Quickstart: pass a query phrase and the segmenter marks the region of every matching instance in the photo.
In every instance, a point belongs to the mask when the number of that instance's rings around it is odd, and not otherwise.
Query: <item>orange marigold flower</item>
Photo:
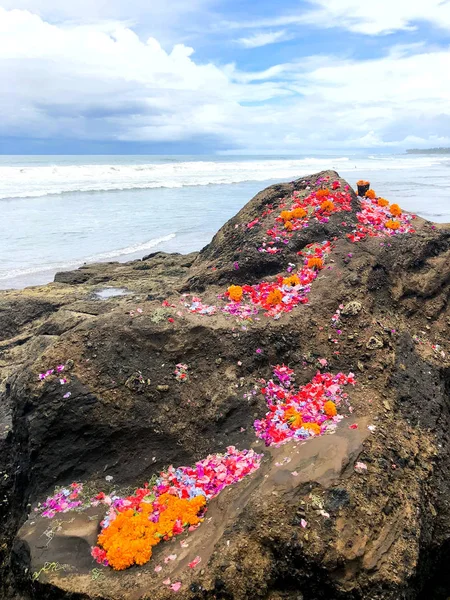
[[[377,202],[379,206],[384,207],[388,206],[389,204],[388,200],[385,199],[380,197]]]
[[[401,215],[402,213],[402,211],[399,205],[397,204],[392,204],[390,208],[390,212],[393,216],[397,217]]]
[[[287,231],[292,231],[294,226],[293,225],[291,221],[285,221],[284,226]]]
[[[391,219],[392,220],[387,221],[385,225],[385,227],[392,230],[396,230],[399,229],[400,225],[400,223]]]
[[[374,190],[373,189],[369,189],[365,194],[365,198],[366,197],[370,199],[374,199],[376,198],[376,194]]]
[[[300,284],[300,280],[298,276],[297,275],[293,275],[289,277],[283,279],[283,284],[286,285],[294,287]]]
[[[309,268],[314,268],[318,270],[322,269],[324,265],[323,266],[323,261],[321,258],[317,257],[313,257],[308,259],[307,266]]]
[[[320,208],[322,211],[331,212],[334,210],[335,210],[335,206],[333,202],[330,200],[326,200],[328,201],[325,201],[321,204]]]
[[[280,213],[280,218],[284,221],[289,221],[291,220],[293,215],[292,215],[291,211],[289,211],[285,210]]]
[[[303,428],[308,430],[312,432],[315,435],[320,435],[321,431],[320,426],[316,423],[303,423]]]
[[[283,298],[283,296],[280,290],[279,289],[275,289],[270,292],[267,298],[267,303],[271,305],[277,305],[281,303]]]
[[[240,302],[242,298],[243,294],[243,288],[240,286],[236,285],[232,285],[228,288],[228,292],[229,298],[235,302]]]
[[[331,401],[327,401],[324,405],[324,411],[327,416],[332,417],[336,416],[337,415],[337,411],[335,403],[330,400]]]
[[[295,429],[299,429],[303,424],[303,422],[302,415],[292,407],[287,410],[286,409],[285,416],[287,421],[291,427]]]
[[[323,189],[321,189],[316,192],[316,197],[319,198],[321,198],[330,195],[330,190],[327,188]]]
[[[138,511],[129,509],[119,513],[114,520],[99,534],[98,543],[106,552],[106,557],[110,565],[116,570],[123,570],[135,564],[142,565],[150,560],[152,553],[152,547],[156,545],[163,539],[171,538],[178,529],[179,523],[184,526],[191,525],[195,526],[203,520],[198,515],[206,503],[206,497],[200,496],[190,499],[183,499],[168,493],[160,495],[154,502],[141,502]],[[158,522],[155,523],[148,519],[157,506],[160,512]]]
[[[301,207],[297,207],[299,208],[294,208],[291,212],[293,218],[300,219],[301,219],[307,216],[307,213],[305,209]]]
[[[357,186],[360,186],[369,185],[369,182],[365,180],[360,180],[357,182]]]

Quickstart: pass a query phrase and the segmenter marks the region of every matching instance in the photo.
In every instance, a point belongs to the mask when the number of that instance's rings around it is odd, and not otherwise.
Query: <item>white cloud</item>
[[[245,48],[255,48],[264,46],[289,40],[293,38],[293,34],[289,34],[284,30],[277,31],[260,33],[255,34],[249,37],[239,38],[241,39],[236,40],[238,44]]]
[[[205,30],[211,17],[210,12],[217,0],[169,0],[114,0],[0,0],[0,6],[7,10],[18,9],[26,10],[41,17],[45,21],[54,24],[93,24],[98,28],[102,23],[107,27],[112,23],[119,23],[123,26],[129,26],[144,36],[155,36],[163,46],[169,46],[176,42],[185,41],[195,37],[199,31]]]
[[[149,140],[184,138],[194,133],[211,134],[206,121],[200,126],[194,123],[193,114],[205,106],[235,103],[233,98],[222,101],[223,91],[230,85],[223,72],[212,64],[198,65],[191,59],[192,49],[183,45],[176,45],[168,54],[153,37],[143,43],[133,31],[120,25],[107,31],[106,26],[57,26],[44,22],[41,18],[26,11],[0,9],[0,76],[4,84],[0,96],[1,115],[0,132],[4,135],[21,134],[39,137],[59,136],[89,138],[129,139],[130,131],[143,127]]]
[[[445,29],[450,29],[450,2],[445,0],[308,0],[312,7],[306,10],[297,11],[274,17],[245,22],[227,22],[229,28],[248,28],[279,27],[313,25],[323,28],[340,27],[356,33],[371,35],[387,34],[398,30],[410,30],[416,27],[417,22],[423,21]]]
[[[352,31],[369,35],[384,34],[399,30],[412,29],[417,21],[426,21],[440,27],[450,28],[450,3],[446,0],[377,0],[376,2],[356,0],[313,0],[318,7],[318,11],[309,15],[312,19],[329,19],[339,26],[343,26]]]
[[[126,0],[78,0],[74,2],[64,0],[1,0],[1,6],[7,10],[18,9],[28,10],[49,21],[97,22],[102,21],[118,20],[122,21],[152,19],[172,21],[185,18],[185,14],[194,13],[195,14],[213,4],[213,0],[191,0],[187,2],[183,0],[172,0],[168,2],[164,0]]]
[[[441,75],[450,70],[450,50],[421,51],[415,54],[402,47],[393,49],[389,55],[380,59],[360,61],[340,60],[332,57],[316,59],[283,65],[279,85],[292,92],[282,102],[259,107],[253,111],[251,122],[253,127],[259,131],[257,140],[261,148],[261,132],[268,134],[273,147],[288,150],[297,147],[305,149],[324,149],[328,148],[410,146],[414,137],[418,145],[429,145],[439,139],[439,145],[450,144],[450,79]],[[248,125],[238,138],[243,144],[251,138]]]
[[[187,141],[200,138],[214,138],[223,147],[287,151],[353,147],[410,145],[414,139],[417,146],[439,140],[439,146],[450,142],[450,78],[445,76],[450,70],[450,49],[427,50],[422,46],[394,47],[389,55],[375,60],[355,61],[323,56],[275,65],[258,72],[243,72],[235,65],[220,66],[196,62],[192,48],[178,43],[171,51],[164,50],[155,38],[141,40],[133,30],[120,24],[106,23],[86,25],[52,24],[24,10],[7,11],[0,8],[0,78],[3,84],[0,90],[0,136],[60,139],[146,141]]]

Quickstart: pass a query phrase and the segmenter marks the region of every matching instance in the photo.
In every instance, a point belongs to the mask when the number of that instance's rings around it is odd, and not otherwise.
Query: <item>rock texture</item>
[[[450,285],[450,228],[416,219],[417,233],[351,243],[345,235],[354,228],[360,203],[353,194],[351,213],[333,215],[328,223],[315,223],[297,235],[280,255],[263,254],[257,250],[275,215],[261,216],[269,205],[276,208],[295,190],[307,195],[306,184],[337,173],[327,172],[263,190],[217,233],[210,245],[199,253],[186,256],[157,253],[136,262],[92,265],[56,276],[53,284],[0,294],[0,597],[14,599],[166,599],[174,595],[153,568],[173,552],[179,558],[165,566],[164,576],[184,583],[176,596],[183,599],[330,600],[344,598],[372,600],[444,600],[450,596],[450,577],[446,567],[450,554],[450,342],[450,309],[447,302]],[[65,513],[50,521],[38,516],[32,509],[58,486],[81,480],[94,489],[105,488],[105,477],[113,477],[113,487],[137,486],[168,465],[190,464],[231,444],[264,452],[263,466],[253,475],[227,489],[211,502],[204,524],[185,538],[190,546],[182,548],[178,540],[160,544],[148,565],[119,572],[97,566],[88,553],[97,536],[102,510]],[[268,450],[254,440],[253,421],[266,413],[262,395],[245,394],[262,378],[269,379],[273,364],[284,363],[295,369],[297,384],[307,383],[319,368],[318,358],[326,358],[330,371],[356,372],[357,384],[351,391],[352,417],[341,422],[336,434]],[[210,316],[192,314],[183,307],[183,293],[195,293],[212,305],[231,283],[253,283],[282,273],[308,243],[334,240],[327,267],[313,284],[308,303],[275,320],[265,317],[247,324],[220,313]],[[42,385],[37,375],[59,363],[65,363],[72,396],[64,400],[58,379]],[[189,363],[190,379],[180,386],[173,375],[176,363]],[[105,289],[122,289],[127,294],[101,299],[97,293]],[[342,305],[338,334],[330,319]],[[197,568],[186,567],[196,554],[203,559]],[[261,217],[261,226],[246,228],[245,224]],[[356,462],[363,462],[368,469],[355,469]]]

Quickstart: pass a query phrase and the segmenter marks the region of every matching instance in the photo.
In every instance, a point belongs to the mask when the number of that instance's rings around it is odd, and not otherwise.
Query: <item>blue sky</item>
[[[0,153],[209,153],[213,152],[287,154],[348,150],[395,151],[410,147],[450,146],[450,0],[378,0],[374,2],[355,0],[261,0],[257,2],[228,0],[82,0],[0,0],[0,77],[5,84],[0,91]]]

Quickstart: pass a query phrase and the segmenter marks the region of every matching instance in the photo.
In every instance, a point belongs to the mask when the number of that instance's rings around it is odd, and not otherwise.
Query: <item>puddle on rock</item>
[[[104,289],[94,292],[94,295],[98,298],[104,300],[115,297],[124,296],[132,294],[133,293],[123,288],[104,288]]]

